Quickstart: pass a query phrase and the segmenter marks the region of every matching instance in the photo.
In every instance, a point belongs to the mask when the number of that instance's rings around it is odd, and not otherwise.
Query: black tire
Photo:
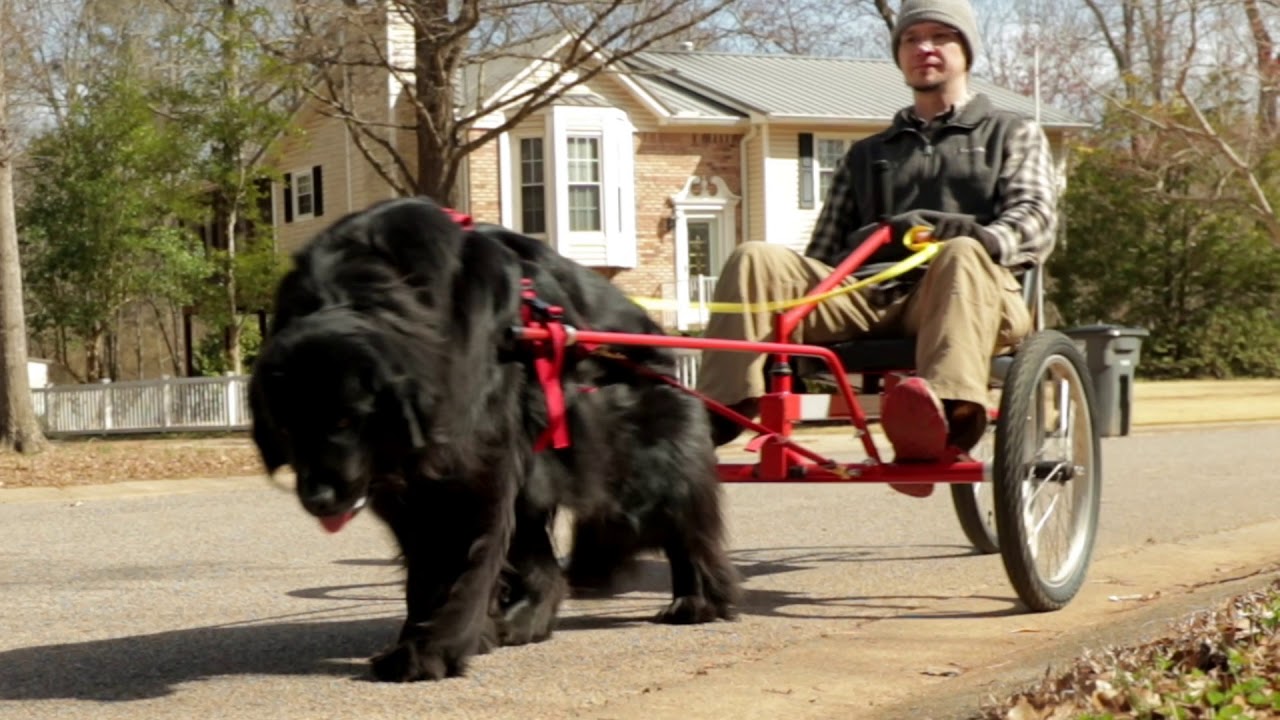
[[[961,529],[968,540],[980,554],[992,554],[1000,552],[995,516],[993,482],[975,483],[950,483],[951,498]],[[982,441],[969,453],[975,460],[989,462],[993,460],[995,427],[991,426]]]
[[[1043,612],[1062,608],[1075,596],[1084,582],[1096,537],[1102,480],[1100,442],[1095,412],[1094,393],[1083,356],[1072,341],[1060,332],[1048,330],[1034,334],[1020,346],[1004,385],[996,431],[994,478],[997,534],[1005,570],[1020,600],[1032,611]],[[1042,548],[1046,528],[1065,530],[1064,551]],[[1060,567],[1042,567],[1044,556],[1061,554]]]

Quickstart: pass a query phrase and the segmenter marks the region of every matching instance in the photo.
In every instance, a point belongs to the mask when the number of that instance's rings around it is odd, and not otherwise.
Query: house
[[[804,249],[838,162],[853,141],[885,128],[896,111],[910,103],[910,95],[893,60],[738,54],[678,50],[644,52],[574,87],[553,104],[533,114],[469,156],[462,187],[463,207],[480,220],[495,221],[546,240],[562,253],[609,276],[622,289],[633,296],[671,298],[689,306],[662,318],[669,328],[697,327],[706,317],[695,304],[709,295],[721,265],[737,243],[760,240]],[[286,146],[284,156],[293,186],[275,191],[281,247],[292,248],[323,226],[327,209],[353,210],[393,194],[358,155],[340,122],[313,112],[302,120],[305,132]],[[461,82],[465,103],[513,96],[554,71],[565,42],[547,42],[536,52],[468,68]],[[1064,113],[979,79],[975,86],[999,106],[1039,118],[1061,158],[1064,134],[1082,124]],[[389,104],[375,112],[397,113],[394,79],[382,100]],[[504,116],[486,117],[480,127],[498,127]]]

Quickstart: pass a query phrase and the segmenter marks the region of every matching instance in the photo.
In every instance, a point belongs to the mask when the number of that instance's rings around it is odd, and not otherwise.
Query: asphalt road
[[[823,687],[803,687],[805,716],[880,717],[875,700],[851,699],[839,683],[874,683],[890,700],[932,691],[948,672],[893,672],[899,664],[940,662],[927,640],[961,632],[971,669],[981,663],[985,623],[1092,622],[1102,616],[1106,598],[1086,601],[1070,615],[1022,616],[997,556],[975,556],[964,542],[945,488],[925,501],[901,496],[880,485],[726,486],[734,558],[748,580],[741,621],[675,629],[646,622],[666,602],[666,564],[648,559],[618,598],[569,601],[560,628],[550,643],[502,650],[476,660],[468,677],[432,684],[386,685],[369,682],[366,660],[397,633],[401,610],[400,575],[387,534],[370,514],[360,516],[340,534],[329,536],[287,494],[259,479],[74,489],[58,495],[4,491],[0,504],[0,718],[500,718],[751,717],[750,707],[775,701],[801,703],[800,690],[770,690],[771,668],[805,647],[847,654],[848,665]],[[1090,580],[1123,586],[1127,567],[1169,587],[1193,583],[1210,570],[1175,555],[1223,540],[1225,531],[1267,527],[1280,513],[1274,470],[1280,423],[1149,431],[1103,441],[1106,477],[1097,555],[1107,575]],[[891,646],[894,660],[877,666],[862,649]],[[939,613],[959,599],[979,604],[981,609]],[[663,693],[677,703],[666,712],[652,700]],[[1249,543],[1255,565],[1271,552]],[[825,434],[819,443],[841,448],[841,437]],[[1169,560],[1168,568],[1152,570],[1154,560]]]

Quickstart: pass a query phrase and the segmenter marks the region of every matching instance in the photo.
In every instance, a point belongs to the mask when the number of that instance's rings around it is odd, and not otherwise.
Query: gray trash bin
[[[1095,392],[1095,414],[1101,436],[1122,436],[1130,433],[1132,417],[1134,375],[1139,362],[1142,339],[1149,335],[1149,330],[1142,328],[1099,324],[1068,329],[1063,332],[1074,340],[1084,352]]]

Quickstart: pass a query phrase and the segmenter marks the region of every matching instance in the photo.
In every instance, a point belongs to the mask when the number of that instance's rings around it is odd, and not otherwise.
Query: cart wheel
[[[1020,346],[1004,385],[996,430],[994,474],[995,516],[1001,554],[1009,578],[1022,602],[1033,611],[1057,610],[1067,604],[1083,585],[1096,536],[1101,490],[1101,453],[1094,413],[1094,394],[1082,355],[1073,342],[1060,332],[1048,330],[1036,333]]]
[[[1000,551],[995,516],[994,483],[985,481],[973,483],[951,483],[950,488],[952,502],[962,530],[966,537],[980,554],[992,554]],[[995,437],[995,422],[988,425],[982,440],[968,453],[975,461],[990,462],[994,459]]]

